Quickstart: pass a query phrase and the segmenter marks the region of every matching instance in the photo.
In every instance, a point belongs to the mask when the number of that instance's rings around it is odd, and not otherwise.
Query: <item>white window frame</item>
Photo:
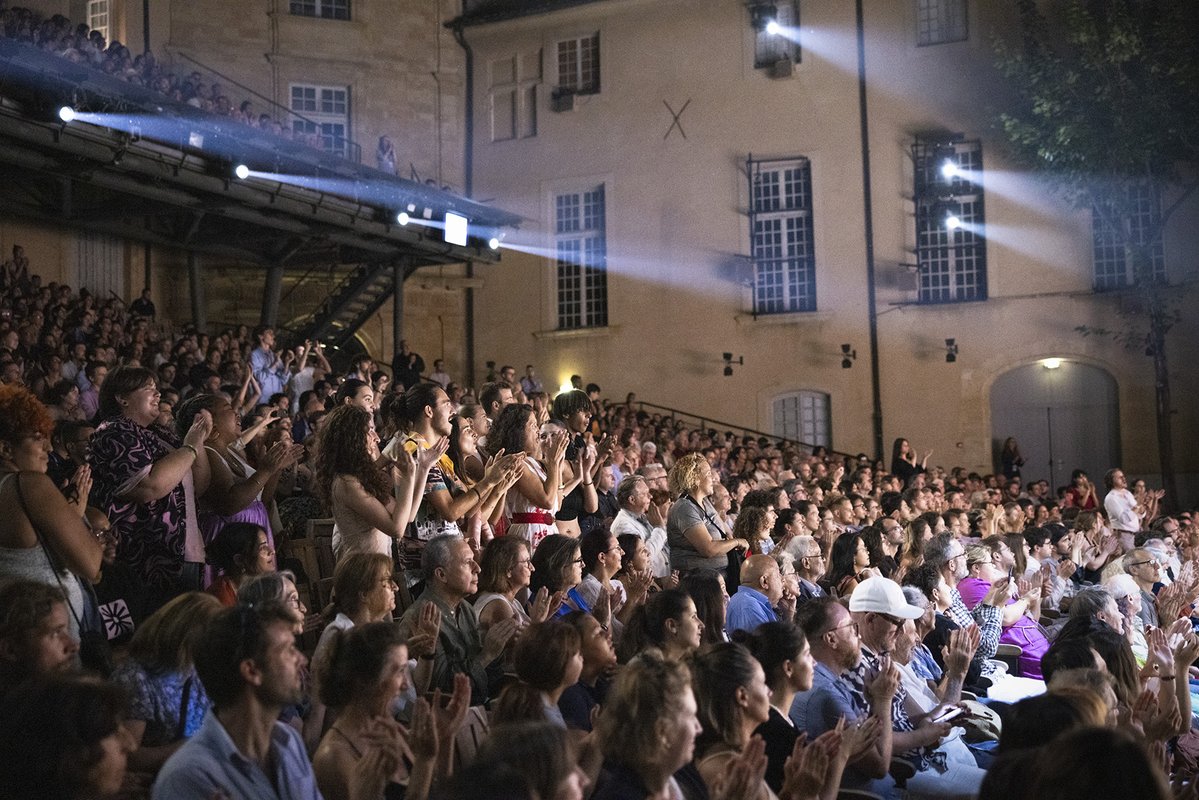
[[[603,327],[608,325],[608,297],[606,259],[607,250],[606,233],[606,186],[602,183],[583,188],[555,191],[552,196],[552,225],[556,284],[557,328],[563,330]]]
[[[752,293],[754,314],[808,312],[817,310],[817,296],[811,165],[805,156],[791,159],[748,162],[750,189],[750,237],[754,275]]]
[[[1126,187],[1125,207],[1132,210],[1131,216],[1116,221],[1126,226],[1127,235],[1132,237],[1133,243],[1125,243],[1125,235],[1111,230],[1110,223],[1096,208],[1092,208],[1093,264],[1094,287],[1096,291],[1117,290],[1135,285],[1134,261],[1131,244],[1146,245],[1146,231],[1157,226],[1157,236],[1149,246],[1153,281],[1166,281],[1164,230],[1159,226],[1161,215],[1161,197],[1157,188],[1147,183],[1133,183]]]
[[[110,42],[111,16],[111,0],[88,0],[86,11],[87,23],[89,28],[100,33],[104,38],[106,42]]]
[[[320,19],[347,21],[351,20],[351,0],[289,0],[289,13],[294,16],[299,16]]]
[[[773,434],[811,446],[832,447],[831,398],[829,394],[815,390],[799,390],[774,397],[771,407]]]
[[[498,59],[491,62],[491,86],[489,92],[491,119],[491,141],[496,142],[535,137],[537,133],[537,88],[541,81],[540,68],[540,52],[527,58],[515,53],[510,59]],[[512,68],[509,74],[497,79],[496,66],[510,60]],[[524,74],[525,67],[535,65],[533,74]],[[507,106],[507,114],[500,113],[503,106]],[[509,120],[505,126],[505,119]]]
[[[293,113],[292,128],[303,133],[311,133],[314,125],[322,137],[322,146],[327,152],[349,158],[350,152],[350,109],[351,92],[349,86],[326,86],[302,83],[291,83],[289,87],[289,108]],[[301,107],[297,108],[296,90],[312,93],[311,101],[305,96]]]
[[[601,69],[600,32],[557,41],[554,49],[555,71],[557,78],[556,92],[560,94],[572,93],[577,95],[598,94],[601,89]],[[569,52],[572,48],[574,52],[573,64],[564,63],[564,58],[570,58]]]
[[[917,45],[923,47],[969,40],[968,0],[915,0],[917,36]]]
[[[987,264],[986,241],[982,234],[985,224],[984,194],[981,182],[968,180],[960,174],[947,182],[942,176],[936,154],[938,145],[930,141],[917,141],[913,148],[916,192],[916,250],[918,265],[918,302],[932,304],[987,300]],[[957,166],[975,176],[981,175],[983,169],[981,141],[954,142],[951,146]],[[954,204],[963,226],[951,231],[945,224],[946,202]]]

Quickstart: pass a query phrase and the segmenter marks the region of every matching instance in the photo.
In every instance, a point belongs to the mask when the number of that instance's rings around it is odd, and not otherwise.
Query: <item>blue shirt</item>
[[[258,381],[261,391],[260,398],[263,403],[267,402],[272,395],[282,393],[289,377],[287,371],[279,360],[277,355],[270,350],[259,347],[251,351],[250,364],[254,377]]]
[[[236,747],[216,715],[210,710],[197,734],[189,740],[165,763],[153,785],[152,800],[211,800],[216,797],[244,800],[322,800],[300,733],[293,728],[275,721],[271,734],[271,763],[274,774],[269,776],[257,762],[247,759]]]
[[[746,586],[740,586],[730,599],[726,612],[726,630],[731,635],[736,629],[751,632],[760,625],[767,622],[778,621],[778,617],[764,593]]]
[[[824,664],[818,661],[815,665],[812,688],[795,696],[788,716],[799,731],[808,733],[808,741],[835,727],[842,717],[851,723],[869,716],[870,711],[863,697],[855,692],[848,681],[836,675]],[[869,777],[849,766],[845,769],[842,780],[842,788],[868,788],[872,790],[876,788]]]

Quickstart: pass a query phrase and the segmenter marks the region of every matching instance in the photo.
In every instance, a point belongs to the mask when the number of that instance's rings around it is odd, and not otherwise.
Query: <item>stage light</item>
[[[953,160],[947,159],[942,164],[940,170],[942,176],[947,180],[951,180],[961,174],[960,171],[956,163]]]
[[[781,27],[777,21],[772,19],[767,22],[765,27],[765,31],[767,34],[772,36],[777,35],[781,32]]]
[[[945,218],[945,222],[946,228],[952,231],[959,229],[962,225],[961,219],[957,214],[950,212]]]
[[[250,170],[248,166],[244,164],[237,164],[234,170],[234,176],[240,180],[244,180],[248,178],[250,174]]]
[[[1051,369],[1051,370],[1060,368],[1063,362],[1062,358],[1053,357],[1047,358],[1042,361],[1042,365],[1047,369]]]
[[[500,239],[496,237],[492,237],[488,243],[489,248],[493,250],[499,250],[500,246]]]
[[[71,123],[76,117],[76,112],[72,107],[65,105],[58,109],[58,113],[57,114],[60,120],[64,123]]]
[[[410,215],[406,212],[400,212],[397,216],[397,221],[400,226],[407,226],[410,221]]]
[[[466,217],[452,212],[447,212],[445,218],[444,239],[447,243],[462,246],[466,246],[468,237],[468,221]]]

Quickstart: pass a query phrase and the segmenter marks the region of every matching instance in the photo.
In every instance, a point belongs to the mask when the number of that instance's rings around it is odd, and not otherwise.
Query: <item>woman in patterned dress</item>
[[[154,425],[159,413],[159,393],[153,372],[143,367],[120,367],[108,376],[100,392],[98,417],[103,420],[89,441],[88,460],[94,478],[89,503],[106,512],[117,540],[117,559],[133,568],[147,589],[149,608],[157,608],[182,591],[199,588],[204,559],[203,542],[195,516],[195,483],[205,488],[209,479],[207,459],[197,460],[213,423],[208,411],[199,411],[181,446],[171,434]]]

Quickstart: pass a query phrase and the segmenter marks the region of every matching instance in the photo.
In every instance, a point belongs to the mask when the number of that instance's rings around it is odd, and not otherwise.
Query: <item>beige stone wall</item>
[[[772,79],[753,69],[752,33],[744,3],[733,0],[618,0],[468,30],[481,70],[476,83],[476,193],[530,219],[512,239],[540,255],[505,250],[503,264],[487,270],[478,319],[489,345],[477,357],[536,363],[549,384],[578,371],[614,396],[635,390],[639,398],[770,431],[773,398],[803,388],[831,395],[833,446],[851,452],[872,450],[866,263],[853,3],[802,3],[803,59],[790,78]],[[1103,338],[1079,336],[1076,325],[1122,327],[1115,299],[1093,296],[1089,220],[1009,162],[989,116],[1007,91],[991,70],[993,36],[1009,23],[997,4],[970,2],[970,41],[917,48],[913,2],[867,0],[868,91],[884,440],[905,435],[941,463],[991,470],[990,386],[1001,373],[1048,356],[1072,357],[1104,367],[1119,383],[1124,467],[1137,474],[1155,473],[1152,360]],[[988,227],[988,301],[919,307],[894,283],[898,264],[916,262],[911,145],[916,132],[957,130],[982,141]],[[805,156],[812,162],[818,310],[814,313],[752,318],[747,291],[721,276],[724,263],[750,251],[745,158]],[[554,192],[602,183],[607,191],[608,329],[556,332],[556,285],[550,250]],[[546,75],[539,87],[536,137],[491,142],[488,66],[541,51]],[[1196,431],[1196,314],[1183,302],[1183,320],[1170,335],[1178,467],[1199,473],[1199,460],[1186,444]],[[554,114],[549,107],[557,40],[597,32],[601,41],[601,94],[580,98],[575,111]],[[1178,280],[1195,277],[1193,264],[1182,256],[1193,246],[1199,205],[1192,199],[1166,236]],[[746,357],[730,379],[722,376],[721,352]],[[842,342],[855,347],[859,357],[851,370],[840,367]],[[689,100],[680,137],[665,102],[677,110]],[[944,362],[946,337],[959,343],[957,363]]]

